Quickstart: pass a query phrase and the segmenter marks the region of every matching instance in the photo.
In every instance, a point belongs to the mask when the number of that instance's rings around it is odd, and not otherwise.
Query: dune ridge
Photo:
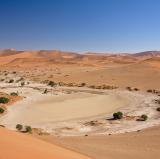
[[[22,134],[4,129],[5,128],[0,128],[0,148],[2,153],[0,153],[0,158],[3,159],[12,159],[10,158],[17,159],[61,159],[91,159],[91,158],[63,148],[57,146],[53,144],[50,144],[48,143],[32,137],[29,135]]]

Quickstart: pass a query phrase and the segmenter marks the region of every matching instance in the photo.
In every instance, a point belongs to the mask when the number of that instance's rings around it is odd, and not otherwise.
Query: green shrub
[[[4,109],[0,107],[0,114],[2,114],[5,110]]]
[[[17,130],[20,131],[24,128],[23,127],[21,124],[17,124],[16,127]]]
[[[10,95],[13,96],[18,96],[18,93],[14,92],[11,92]]]
[[[142,116],[141,114],[141,118],[144,122],[145,121],[148,119],[148,116],[144,114]]]
[[[5,97],[0,97],[0,103],[3,103],[4,104],[9,102],[9,99]]]
[[[122,119],[123,117],[123,113],[121,112],[117,112],[113,114],[113,117],[116,121],[118,119]]]
[[[25,126],[25,128],[26,132],[27,132],[31,133],[32,131],[32,130],[31,126]]]

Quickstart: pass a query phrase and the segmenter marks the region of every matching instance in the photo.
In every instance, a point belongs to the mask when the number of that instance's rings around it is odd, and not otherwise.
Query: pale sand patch
[[[110,113],[119,108],[125,106],[129,103],[129,99],[121,96],[117,94],[113,94],[101,95],[86,93],[78,92],[80,93],[65,94],[55,95],[51,95],[33,94],[32,96],[25,99],[21,102],[17,103],[11,107],[8,108],[8,113],[0,119],[0,123],[6,125],[7,127],[14,128],[17,123],[28,124],[32,126],[38,126],[40,127],[45,125],[45,124],[58,122],[61,121],[65,121],[79,119],[83,119],[87,118],[104,114]]]

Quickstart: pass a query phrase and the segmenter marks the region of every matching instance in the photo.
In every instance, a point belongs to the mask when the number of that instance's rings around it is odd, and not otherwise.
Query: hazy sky
[[[75,51],[112,52],[135,52],[149,50],[160,50],[160,0],[0,0],[0,48],[33,49],[55,49]]]

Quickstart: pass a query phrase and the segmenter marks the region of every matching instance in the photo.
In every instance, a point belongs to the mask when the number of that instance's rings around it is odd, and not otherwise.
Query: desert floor
[[[72,137],[64,137],[56,138],[53,136],[35,136],[45,141],[76,151],[90,156],[96,159],[129,159],[127,158],[134,159],[149,159],[153,158],[155,159],[159,159],[160,153],[160,127],[158,126],[159,127],[155,127],[143,130],[138,132],[134,132],[122,134],[110,135],[94,136]]]
[[[145,159],[151,159],[149,158],[159,159],[160,153],[159,148],[160,150],[160,127],[158,126],[160,123],[160,116],[156,110],[158,106],[154,101],[155,99],[159,99],[159,94],[154,94],[145,92],[149,89],[154,89],[159,90],[160,88],[159,82],[160,74],[159,64],[154,65],[149,63],[141,62],[140,63],[128,64],[117,64],[105,66],[99,66],[93,67],[89,66],[65,65],[50,65],[46,67],[37,66],[27,65],[23,67],[16,66],[12,67],[4,66],[1,69],[1,91],[8,93],[18,91],[20,95],[26,97],[21,101],[15,103],[7,108],[7,113],[0,118],[0,123],[4,125],[8,128],[15,130],[16,123],[28,124],[36,128],[40,128],[51,134],[49,135],[41,135],[33,134],[33,136],[46,141],[54,145],[58,145],[92,157],[98,159],[126,159],[130,158]],[[51,88],[41,83],[46,80],[52,80],[56,82],[74,83],[78,84],[83,82],[88,85],[96,85],[96,86],[105,84],[113,86],[118,86],[118,89],[101,91],[101,90],[85,88],[68,87]],[[110,120],[114,111],[123,111],[125,115],[125,119],[118,121],[114,121]],[[24,81],[31,83],[23,87],[20,87],[19,83],[7,84],[10,79],[16,80],[22,77],[26,80]],[[146,114],[150,117],[146,122],[140,122],[136,120],[141,114]],[[9,142],[6,137],[5,139],[8,143],[1,145],[1,149],[6,153]],[[125,89],[128,87],[141,89],[139,91],[129,91]],[[26,144],[28,138],[24,137],[20,146]],[[50,92],[43,95],[43,91],[47,88]],[[36,147],[40,143],[36,141],[32,146]],[[41,151],[48,151],[42,146],[40,146]],[[34,138],[31,142],[29,138],[29,142],[34,143]],[[7,159],[7,157],[2,156],[1,158]],[[17,135],[13,133],[12,138]],[[96,126],[91,125],[92,121]],[[13,149],[16,152],[22,149],[15,150]],[[0,135],[4,136],[5,132]],[[17,142],[14,140],[13,145]],[[11,151],[12,147],[8,147]],[[23,147],[23,150],[28,148]],[[3,138],[1,137],[1,142]]]

